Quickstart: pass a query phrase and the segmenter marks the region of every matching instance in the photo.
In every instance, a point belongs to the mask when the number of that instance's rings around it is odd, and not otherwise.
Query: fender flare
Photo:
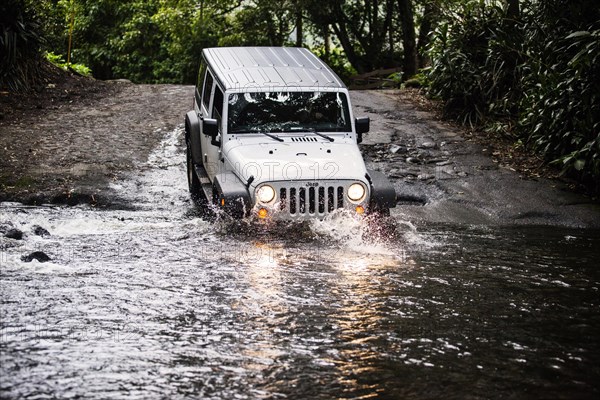
[[[371,188],[371,194],[369,207],[377,211],[385,211],[396,206],[396,193],[394,187],[384,174],[380,171],[368,170],[366,177],[370,184]]]
[[[231,171],[224,171],[215,175],[213,182],[213,201],[220,209],[224,209],[228,214],[236,218],[242,218],[248,215],[252,207],[250,194],[245,184]]]
[[[194,163],[198,164],[202,164],[202,151],[201,147],[200,134],[200,121],[194,110],[187,112],[185,119],[185,129],[186,141],[190,141],[192,157]]]

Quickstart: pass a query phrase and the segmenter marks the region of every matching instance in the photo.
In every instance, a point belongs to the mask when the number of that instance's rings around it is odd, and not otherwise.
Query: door
[[[221,126],[222,122],[223,96],[223,92],[216,83],[210,70],[207,69],[204,81],[201,104],[198,110],[200,121],[204,118],[210,118],[217,119],[219,128],[219,135],[216,141],[220,141]],[[212,182],[220,167],[219,161],[220,155],[220,146],[212,145],[212,137],[205,135],[202,131],[201,136],[202,163],[207,173],[209,178]]]

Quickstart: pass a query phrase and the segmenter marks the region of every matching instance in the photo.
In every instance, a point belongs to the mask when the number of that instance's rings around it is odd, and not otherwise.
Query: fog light
[[[357,214],[364,214],[365,210],[364,207],[359,205],[359,206],[356,207],[355,210]]]
[[[258,217],[262,219],[266,218],[268,215],[268,211],[264,208],[260,208],[258,212]]]

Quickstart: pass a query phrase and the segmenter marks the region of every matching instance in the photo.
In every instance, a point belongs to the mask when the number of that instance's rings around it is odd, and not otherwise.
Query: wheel
[[[389,208],[385,208],[377,211],[379,215],[384,217],[388,217],[392,214],[391,213]]]
[[[200,181],[195,170],[192,156],[191,151],[191,146],[188,140],[186,143],[187,174],[188,184],[189,191],[192,199],[196,204],[201,203],[203,198],[205,198],[201,186]]]
[[[371,204],[369,208],[370,210],[369,214],[372,215],[376,215],[382,217],[389,217],[391,213],[389,208],[385,207],[378,206],[374,204]]]

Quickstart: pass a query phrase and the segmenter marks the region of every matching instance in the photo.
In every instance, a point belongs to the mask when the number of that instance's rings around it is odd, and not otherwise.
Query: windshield
[[[258,93],[240,93],[230,94],[228,100],[228,133],[235,133],[315,131],[324,132],[347,132],[351,131],[350,115],[346,93],[330,92],[260,92]]]

